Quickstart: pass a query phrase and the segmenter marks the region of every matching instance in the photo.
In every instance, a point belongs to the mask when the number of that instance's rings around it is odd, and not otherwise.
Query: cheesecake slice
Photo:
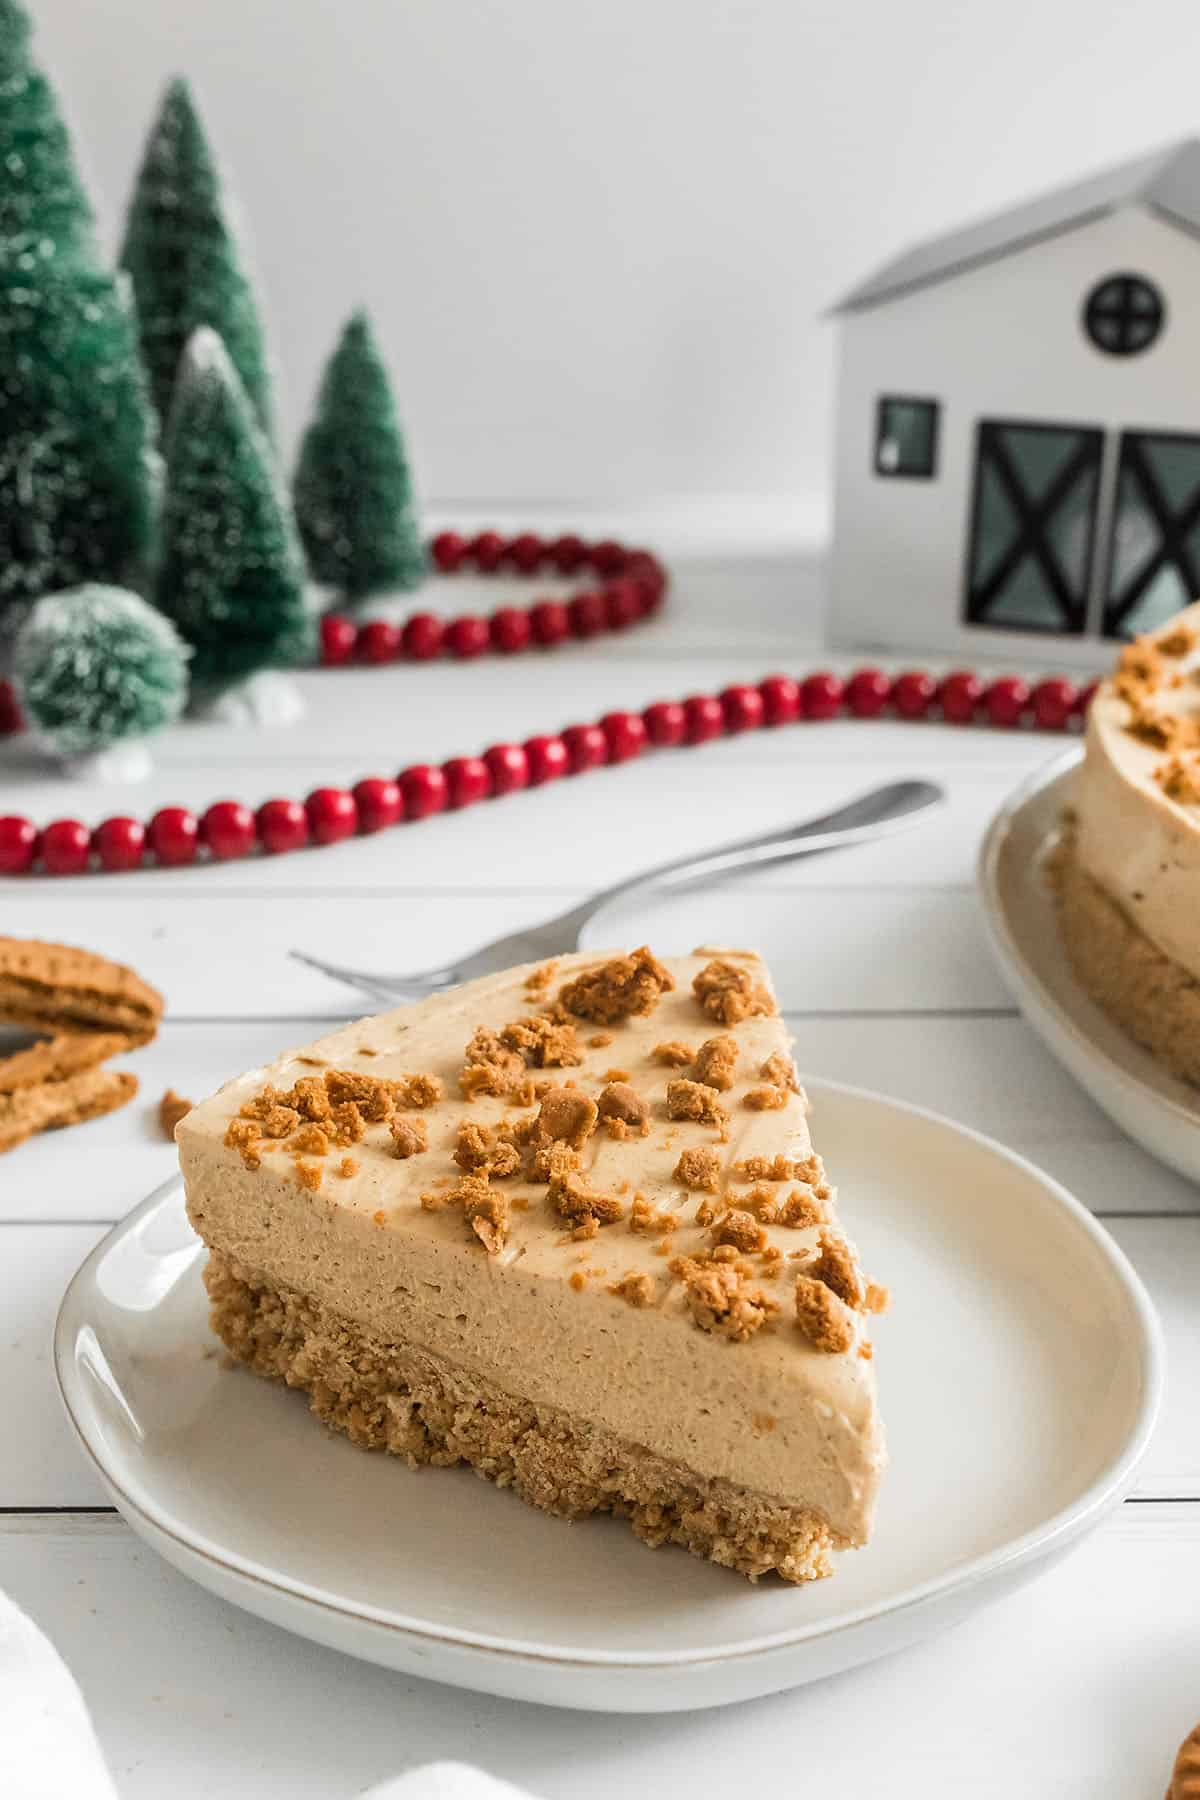
[[[463,1463],[546,1511],[570,1518],[611,1511],[651,1545],[673,1542],[754,1579],[770,1571],[797,1583],[830,1573],[830,1551],[866,1543],[885,1457],[866,1319],[886,1297],[865,1279],[837,1220],[832,1189],[811,1143],[788,1039],[761,960],[742,950],[705,951],[660,962],[646,948],[629,955],[576,955],[487,977],[442,995],[349,1026],[236,1079],[186,1115],[176,1130],[191,1222],[210,1250],[206,1274],[213,1329],[239,1362],[307,1393],[313,1412],[360,1446],[390,1450],[413,1465]]]
[[[1084,760],[1076,781],[1060,852],[1052,862],[1066,953],[1085,987],[1121,1026],[1178,1076],[1200,1083],[1200,916],[1195,901],[1200,872],[1200,603],[1181,612],[1159,630],[1124,647],[1112,676],[1101,683],[1089,707]]]

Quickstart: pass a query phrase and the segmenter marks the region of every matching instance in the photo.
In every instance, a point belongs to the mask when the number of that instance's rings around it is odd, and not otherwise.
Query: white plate
[[[736,1701],[827,1675],[916,1641],[1027,1578],[1091,1530],[1128,1489],[1153,1427],[1162,1385],[1162,1348],[1154,1310],[1124,1256],[1085,1209],[1047,1176],[988,1140],[932,1115],[850,1089],[811,1082],[817,1139],[840,1183],[847,1219],[871,1272],[893,1286],[894,1309],[875,1324],[881,1393],[892,1458],[872,1545],[842,1557],[835,1578],[799,1590],[771,1580],[756,1586],[674,1549],[651,1552],[610,1519],[564,1525],[460,1470],[410,1472],[394,1459],[366,1455],[312,1420],[303,1397],[231,1367],[206,1330],[201,1248],[187,1224],[178,1181],[150,1196],[98,1246],[71,1282],[56,1325],[55,1360],[62,1395],[78,1434],[126,1520],[178,1568],[229,1600],[315,1640],[403,1671],[526,1700],[624,1712],[684,1709]]]
[[[1045,858],[1057,843],[1062,812],[1068,806],[1082,750],[1077,747],[1044,767],[1017,788],[994,819],[983,842],[978,865],[978,884],[993,947],[1007,982],[1028,1022],[1102,1109],[1151,1154],[1193,1181],[1200,1181],[1200,1095],[1195,1088],[1171,1075],[1092,1001],[1074,975],[1063,948],[1057,914],[1044,873]]]

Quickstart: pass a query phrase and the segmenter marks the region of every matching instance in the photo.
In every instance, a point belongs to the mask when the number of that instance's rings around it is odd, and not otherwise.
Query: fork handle
[[[742,872],[748,868],[781,863],[883,836],[894,830],[904,829],[921,813],[945,800],[944,790],[931,782],[907,779],[876,788],[824,814],[787,827],[738,840],[711,851],[680,857],[640,872],[590,897],[561,920],[577,929],[604,907],[642,886],[667,881],[673,890]]]

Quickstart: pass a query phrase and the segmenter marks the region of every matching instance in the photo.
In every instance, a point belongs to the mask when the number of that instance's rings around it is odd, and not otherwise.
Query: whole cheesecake
[[[1177,1076],[1200,1083],[1200,706],[1200,607],[1197,603],[1179,614],[1160,630],[1125,647],[1113,675],[1100,684],[1089,709],[1084,757],[1055,872],[1064,942],[1070,961],[1090,993],[1130,1035],[1147,1047]]]
[[[360,1445],[394,1452],[413,1465],[464,1463],[552,1514],[620,1514],[652,1546],[670,1541],[755,1579],[771,1570],[795,1583],[830,1573],[832,1550],[866,1543],[885,1457],[866,1316],[884,1303],[837,1224],[834,1196],[807,1130],[807,1109],[764,965],[750,952],[723,950],[660,961],[645,950],[517,968],[343,1029],[236,1079],[189,1113],[176,1130],[191,1222],[211,1251],[206,1275],[214,1329],[238,1361],[307,1392],[313,1412]]]

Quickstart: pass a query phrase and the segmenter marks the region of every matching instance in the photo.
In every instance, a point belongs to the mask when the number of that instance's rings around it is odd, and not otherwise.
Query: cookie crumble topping
[[[572,1014],[606,1026],[634,1016],[646,1016],[654,1010],[663,994],[674,989],[674,979],[645,945],[626,956],[614,958],[594,969],[586,970],[563,988],[559,996],[560,1003]]]

